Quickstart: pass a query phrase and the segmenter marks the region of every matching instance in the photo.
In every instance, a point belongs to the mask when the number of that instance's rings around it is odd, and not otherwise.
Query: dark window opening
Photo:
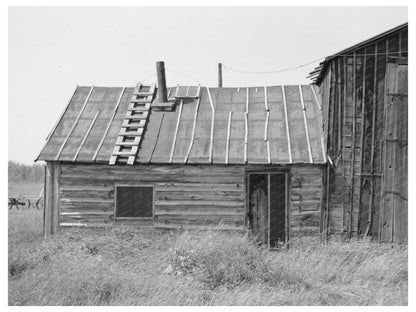
[[[149,218],[153,217],[153,187],[124,186],[118,186],[116,189],[116,218]]]

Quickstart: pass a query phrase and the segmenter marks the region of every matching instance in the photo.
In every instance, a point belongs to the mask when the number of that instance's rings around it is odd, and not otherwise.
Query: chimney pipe
[[[222,63],[218,63],[218,87],[222,88]]]
[[[158,97],[160,103],[166,103],[168,102],[167,95],[166,81],[165,72],[165,68],[163,60],[156,63],[157,79],[158,83],[158,87],[157,91]]]

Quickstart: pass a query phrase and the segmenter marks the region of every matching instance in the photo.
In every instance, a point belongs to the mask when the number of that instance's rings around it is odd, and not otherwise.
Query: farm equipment
[[[14,207],[19,210],[19,208],[24,208],[29,209],[33,203],[36,207],[39,210],[43,209],[44,205],[44,190],[43,187],[39,196],[35,198],[28,198],[20,194],[19,197],[9,197],[8,202],[8,206],[10,210]]]
[[[25,207],[30,208],[31,202],[30,204],[30,200],[25,198],[26,197],[21,196],[18,198],[13,197],[9,198],[9,202],[8,204],[10,211],[15,205],[16,209],[19,209],[19,207]]]

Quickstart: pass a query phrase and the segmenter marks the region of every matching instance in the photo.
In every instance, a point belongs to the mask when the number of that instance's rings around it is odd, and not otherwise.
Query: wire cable
[[[269,71],[251,71],[238,69],[227,65],[222,64],[223,68],[232,70],[237,72],[251,74],[271,74],[285,72],[301,68],[312,64],[321,60],[328,59],[333,57],[346,56],[369,56],[390,55],[405,53],[408,53],[408,51],[400,51],[395,52],[377,53],[355,54],[334,54],[326,57],[322,57],[310,62],[300,65],[292,67],[281,69]]]

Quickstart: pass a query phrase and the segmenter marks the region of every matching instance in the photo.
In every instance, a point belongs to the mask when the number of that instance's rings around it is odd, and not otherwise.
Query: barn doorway
[[[255,173],[248,173],[248,205],[247,222],[251,230],[259,241],[273,248],[281,246],[288,242],[288,213],[287,209],[288,205],[287,196],[287,173]]]

